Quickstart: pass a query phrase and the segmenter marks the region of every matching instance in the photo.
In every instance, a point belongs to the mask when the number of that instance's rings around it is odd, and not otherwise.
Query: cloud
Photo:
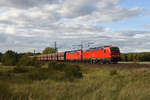
[[[15,34],[16,32],[16,31],[15,27],[11,26],[10,26],[5,29],[5,33],[11,34]]]
[[[131,18],[136,17],[142,13],[142,9],[140,8],[134,8],[130,9],[122,8],[118,6],[116,6],[112,8],[107,7],[109,8],[99,9],[99,11],[95,12],[92,13],[92,14],[84,16],[80,16],[77,18],[75,19],[80,20],[82,20],[92,22],[109,22],[107,23],[112,22],[114,22],[122,20],[125,20]]]
[[[86,15],[90,14],[97,10],[97,7],[94,5],[99,1],[97,0],[91,0],[93,1],[89,0],[76,0],[76,2],[75,2],[72,0],[65,0],[65,1],[62,5],[62,10],[61,11],[62,15],[66,16],[64,17],[72,18]]]
[[[39,1],[33,0],[1,0],[0,4],[3,9],[3,7],[6,9],[4,9],[6,13],[10,11],[10,10],[14,13],[10,13],[8,14],[14,17],[22,17],[18,15],[20,15],[32,18],[35,19],[33,18],[43,17],[40,19],[46,19],[56,20],[54,19],[69,18],[76,19],[81,21],[100,22],[108,22],[117,21],[130,18],[135,17],[141,14],[143,10],[143,9],[139,7],[133,8],[127,9],[129,8],[123,8],[120,6],[119,5],[120,0],[78,0],[75,2],[72,0],[37,0]],[[7,19],[6,16],[2,16],[3,19]],[[22,8],[29,8],[27,9],[20,9]]]
[[[150,24],[142,24],[144,25],[140,25],[139,27],[146,28],[150,28]]]
[[[150,31],[146,31],[134,30],[122,30],[114,32],[111,33],[113,36],[112,44],[118,44],[116,45],[120,46],[122,52],[132,52],[139,51],[137,52],[142,51],[149,51],[150,48],[148,46],[150,43],[149,39],[150,37]]]
[[[131,8],[122,8],[119,4],[119,0],[87,0],[78,0],[75,2],[72,1],[74,0],[66,0],[63,4],[61,12],[62,15],[67,18],[73,18],[77,20],[83,21],[96,22],[112,22],[116,21],[123,20],[130,18],[136,17],[142,13],[143,11],[143,9],[139,7]]]
[[[17,8],[26,9],[34,7],[43,5],[48,4],[56,4],[60,2],[60,0],[0,0],[0,6],[3,7],[8,7]]]
[[[2,34],[0,34],[1,36],[0,41],[1,39],[1,43],[0,44],[2,48],[1,49],[5,50],[12,49],[20,52],[27,51],[32,51],[35,49],[36,51],[40,51],[44,49],[44,48],[48,46],[52,46],[53,48],[54,42],[55,41],[57,41],[58,46],[59,50],[63,51],[64,50],[72,50],[74,47],[71,45],[80,44],[82,41],[86,49],[89,41],[95,43],[91,45],[91,47],[107,45],[115,45],[120,47],[122,53],[123,52],[143,51],[149,50],[150,49],[149,46],[150,42],[149,41],[150,35],[150,31],[146,31],[128,30],[122,30],[113,32],[109,31],[108,31],[107,27],[102,27],[91,25],[86,25],[88,24],[82,25],[78,25],[70,24],[70,25],[61,23],[63,24],[55,24],[55,28],[54,26],[52,27],[43,29],[43,28],[38,30],[38,26],[37,29],[33,29],[31,30],[29,36],[26,36],[28,34],[22,35]],[[34,36],[30,36],[32,33],[33,35]],[[76,49],[79,49],[77,46]],[[36,32],[36,36],[35,34]]]
[[[119,45],[125,51],[128,46],[132,48],[131,42],[134,42],[133,39],[139,39],[143,43],[150,43],[146,40],[144,40],[145,37],[149,37],[149,32],[133,30],[123,30],[112,32],[110,27],[104,27],[97,24],[93,24],[93,22],[97,22],[110,23],[120,21],[131,18],[137,17],[143,13],[143,9],[139,7],[133,8],[125,8],[120,6],[119,3],[122,0],[75,0],[77,1],[71,0],[15,0],[0,0],[0,6],[1,10],[0,17],[0,45],[3,52],[9,49],[13,49],[20,52],[23,51],[33,51],[33,49],[40,51],[47,46],[53,46],[53,41],[57,41],[60,50],[70,50],[73,44],[79,44],[82,40],[86,45],[89,41],[94,42],[93,46],[112,44]],[[136,47],[139,45],[135,42],[134,45]],[[149,44],[144,44],[147,45]]]

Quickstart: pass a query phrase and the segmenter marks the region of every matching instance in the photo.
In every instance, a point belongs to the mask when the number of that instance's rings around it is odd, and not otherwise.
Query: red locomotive
[[[46,54],[35,56],[39,59],[37,60],[44,61],[49,61],[53,60],[62,61],[82,61],[86,62],[99,63],[117,63],[120,59],[120,51],[118,47],[116,46],[105,46],[101,47],[91,48],[88,50],[83,50],[69,51],[56,53]]]
[[[106,46],[102,47],[90,48],[89,50],[85,50],[81,52],[81,50],[77,51],[66,52],[66,59],[67,61],[74,60],[72,61],[77,61],[81,60],[86,62],[99,63],[99,62],[102,63],[117,63],[120,59],[120,51],[118,47],[114,46]]]

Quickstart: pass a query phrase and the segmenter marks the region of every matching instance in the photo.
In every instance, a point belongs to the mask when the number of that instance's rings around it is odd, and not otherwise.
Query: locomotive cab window
[[[110,49],[112,53],[119,53],[119,51],[120,53],[119,48],[112,48]]]
[[[106,50],[104,50],[104,53],[106,53]]]

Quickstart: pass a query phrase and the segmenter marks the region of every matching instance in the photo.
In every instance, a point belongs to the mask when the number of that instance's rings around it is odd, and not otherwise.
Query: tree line
[[[42,54],[55,53],[56,53],[57,50],[53,49],[55,48],[48,47],[46,48],[41,52],[43,53],[34,53],[30,52],[24,53],[18,53],[14,51],[10,50],[9,50],[2,54],[0,51],[0,62],[4,65],[9,66],[13,66],[19,64],[20,64],[20,62],[25,64],[26,65],[32,65],[34,61],[30,61],[32,60],[28,59],[28,56],[38,55]]]
[[[121,53],[121,61],[126,61],[124,62],[133,61],[150,61],[150,52],[143,52],[139,53]]]
[[[11,50],[9,50],[4,53],[5,54],[0,53],[0,62],[5,65],[12,66],[17,65],[17,63],[23,59],[25,59],[29,56],[38,55],[42,53],[35,53],[35,54],[30,52],[26,53],[18,53]],[[139,53],[121,53],[121,61],[126,61],[124,62],[132,61],[134,62],[137,61],[135,62],[140,61],[150,61],[150,52],[143,52]],[[50,47],[44,49],[46,50],[43,50],[43,54],[51,53],[55,53],[56,51],[55,52],[54,48],[48,48]],[[26,62],[24,60],[24,64],[25,62],[27,66],[29,64],[31,63],[28,59]]]

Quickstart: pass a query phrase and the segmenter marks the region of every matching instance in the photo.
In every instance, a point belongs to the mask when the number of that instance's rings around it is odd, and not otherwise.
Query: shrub
[[[24,55],[24,57],[23,55],[17,64],[17,66],[34,66],[39,68],[40,66],[41,68],[41,64],[36,58],[32,58],[32,59],[27,56],[29,55]]]
[[[58,80],[56,81],[60,80],[64,80],[64,78],[65,80],[64,75],[65,77],[64,72],[60,72],[55,70],[55,71],[51,69],[41,68],[37,69],[35,69],[29,72],[27,75],[30,80],[46,80],[47,79]]]
[[[13,71],[13,72],[18,73],[24,73],[29,71],[30,70],[26,67],[22,66],[18,66],[14,68]]]
[[[29,66],[18,66],[13,69],[13,72],[18,73],[23,73],[25,74],[20,74],[21,76],[20,75],[20,79],[21,77],[24,78],[26,78],[28,80],[43,80],[50,79],[58,81],[65,80],[69,80],[71,81],[75,79],[76,78],[80,78],[82,77],[82,73],[79,66],[75,65],[70,65],[62,63],[53,62],[49,62],[48,64],[48,68],[36,68]],[[26,77],[22,77],[22,76],[24,76]]]
[[[54,68],[57,66],[57,62],[55,61],[49,61],[48,63],[48,67],[49,69]]]
[[[113,76],[118,74],[117,70],[113,69],[114,70],[110,70],[109,75]]]
[[[33,66],[37,68],[39,68],[43,65],[42,64],[41,62],[36,59],[38,58],[33,58],[31,61]]]
[[[62,63],[58,63],[55,61],[50,61],[48,64],[48,68],[51,69],[56,70],[63,71],[66,66],[66,64]]]
[[[65,69],[65,76],[67,79],[72,80],[75,78],[79,78],[83,77],[82,73],[79,66],[77,65],[68,65]]]
[[[5,71],[7,72],[0,72],[0,80],[10,80],[12,77],[12,73]]]
[[[0,63],[2,60],[2,55],[3,55],[0,51]]]
[[[28,78],[32,80],[45,80],[49,78],[50,74],[50,72],[46,69],[38,68],[40,69],[35,69],[28,73]]]
[[[75,78],[79,78],[83,77],[80,67],[77,65],[71,65],[62,63],[58,63],[54,61],[52,61],[48,63],[48,69],[54,72],[52,73],[55,74],[56,74],[56,71],[63,72],[64,73],[64,77],[62,77],[66,80],[70,80],[71,81],[75,79]],[[59,76],[58,74],[57,76]]]
[[[4,65],[8,65],[11,66],[16,65],[17,61],[18,61],[18,57],[17,53],[16,53],[13,51],[10,50],[6,52],[2,57],[2,62]]]

